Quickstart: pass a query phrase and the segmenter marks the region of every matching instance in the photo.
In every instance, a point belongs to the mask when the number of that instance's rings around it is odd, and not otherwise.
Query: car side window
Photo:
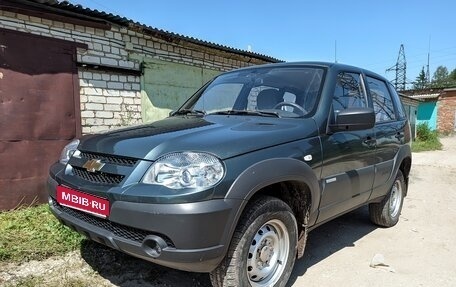
[[[396,118],[393,101],[391,95],[385,82],[384,81],[369,77],[367,77],[368,86],[372,98],[374,110],[376,118],[376,122],[384,122],[389,121],[397,119]]]
[[[404,119],[407,117],[406,114],[404,106],[401,101],[400,97],[392,84],[388,82],[388,85],[392,94],[394,102],[395,102],[398,113],[399,119]]]
[[[336,85],[333,97],[333,108],[335,115],[342,110],[349,108],[363,107],[367,107],[366,93],[361,78],[360,74],[344,72],[338,74]]]

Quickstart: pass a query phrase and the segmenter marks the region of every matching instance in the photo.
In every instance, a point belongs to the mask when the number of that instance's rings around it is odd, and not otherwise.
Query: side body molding
[[[369,200],[373,200],[378,201],[382,199],[387,195],[391,188],[395,179],[396,174],[401,166],[401,164],[406,158],[410,159],[410,163],[411,165],[411,158],[410,158],[411,152],[411,147],[408,145],[403,145],[399,150],[394,159],[394,165],[389,178],[385,184],[374,189],[372,192]],[[406,187],[408,188],[408,182],[409,176],[404,174],[406,183]],[[404,193],[407,194],[407,188]]]
[[[308,225],[313,225],[318,217],[318,207],[320,200],[321,192],[317,177],[311,167],[305,163],[296,159],[288,158],[274,158],[261,161],[251,166],[242,172],[234,182],[225,197],[228,199],[243,199],[244,203],[238,215],[238,219],[248,201],[256,192],[265,187],[275,183],[286,181],[296,181],[306,184],[309,188],[311,195],[311,204],[310,215]]]

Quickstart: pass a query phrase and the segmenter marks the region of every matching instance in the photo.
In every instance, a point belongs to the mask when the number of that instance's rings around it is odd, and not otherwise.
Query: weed
[[[60,223],[51,213],[48,206],[45,204],[34,207],[21,208],[16,210],[3,212],[0,213],[0,261],[9,262],[21,262],[34,259],[38,261],[51,256],[64,254],[79,247],[83,237]]]
[[[78,278],[59,278],[56,273],[55,277],[51,276],[47,276],[37,275],[39,276],[30,275],[25,277],[19,278],[2,286],[7,287],[39,287],[43,286],[50,287],[76,287],[95,286],[99,284],[93,284],[90,280],[86,280]]]
[[[412,143],[412,151],[414,152],[427,151],[435,150],[439,150],[442,148],[442,144],[440,143],[438,134],[436,131],[432,131],[429,126],[425,123],[424,123],[417,125],[417,136],[416,140]]]

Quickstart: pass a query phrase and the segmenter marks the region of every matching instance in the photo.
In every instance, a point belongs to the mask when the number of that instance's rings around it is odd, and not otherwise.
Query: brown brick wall
[[[439,99],[438,104],[438,116],[437,123],[438,131],[442,133],[451,133],[455,131],[455,124],[456,102],[456,91],[445,91]]]

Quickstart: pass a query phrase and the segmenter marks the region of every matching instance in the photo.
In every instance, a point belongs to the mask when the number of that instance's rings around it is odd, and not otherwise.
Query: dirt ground
[[[310,233],[305,257],[297,262],[291,277],[289,286],[415,286],[456,286],[456,137],[442,138],[443,151],[417,153],[413,154],[413,163],[408,196],[405,200],[400,221],[395,227],[387,229],[376,227],[369,222],[367,208],[362,208],[341,217],[318,228]],[[53,258],[43,261],[34,261],[19,265],[11,264],[0,266],[0,286],[13,286],[36,277],[33,285],[66,286],[175,286],[210,286],[208,275],[182,272],[154,265],[86,241],[78,252],[73,252],[63,257]],[[374,268],[370,266],[373,257],[380,258],[379,266]]]

